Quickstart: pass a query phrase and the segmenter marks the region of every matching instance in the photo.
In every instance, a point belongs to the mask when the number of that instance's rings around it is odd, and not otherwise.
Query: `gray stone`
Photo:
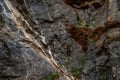
[[[44,80],[49,77],[50,77],[49,74],[51,74],[55,72],[55,71],[63,74],[68,76],[64,76],[60,75],[60,78],[57,80],[74,80],[76,79],[71,79],[71,75],[72,73],[68,71],[73,67],[80,69],[80,64],[81,64],[80,60],[83,55],[84,55],[79,44],[75,42],[75,40],[71,38],[69,34],[67,33],[65,24],[68,23],[78,25],[78,23],[84,23],[88,25],[93,28],[93,25],[102,26],[106,20],[119,20],[120,18],[120,8],[119,3],[120,5],[120,0],[108,0],[104,3],[102,7],[96,10],[91,7],[87,10],[83,10],[75,9],[63,2],[63,0],[0,0],[0,18],[2,18],[2,24],[0,21],[0,80]],[[111,74],[112,76],[112,73],[116,80],[119,80],[120,70],[119,59],[120,55],[119,54],[120,50],[119,41],[117,42],[113,39],[109,42],[109,37],[119,34],[119,29],[118,27],[117,31],[112,30],[107,32],[107,37],[105,41],[105,42],[108,47],[105,47],[103,44],[96,48],[95,48],[93,43],[88,46],[89,48],[86,56],[87,60],[84,66],[83,72],[82,77],[83,80],[99,80],[99,68],[103,67],[107,67],[109,77],[108,80],[113,80]],[[21,5],[19,1],[23,2],[22,3]],[[113,33],[112,35],[110,34]],[[117,36],[113,37],[114,38]],[[63,71],[60,70],[62,69]]]
[[[84,68],[83,73],[86,74],[90,74],[90,73],[95,67],[95,63],[91,61],[87,61]]]
[[[118,80],[120,79],[120,63],[119,65],[120,59],[120,42],[113,42],[115,43],[111,43],[109,46],[110,50],[110,60],[113,72],[113,77],[117,78],[115,79]]]
[[[101,56],[97,58],[96,59],[96,64],[97,66],[100,65],[98,66],[102,65],[101,66],[105,65],[106,61],[108,60],[108,56]]]

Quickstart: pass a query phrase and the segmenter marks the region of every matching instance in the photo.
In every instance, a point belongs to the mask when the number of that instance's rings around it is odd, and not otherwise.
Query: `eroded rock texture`
[[[80,23],[90,28],[93,28],[93,26],[103,26],[107,20],[114,20],[119,21],[120,9],[119,0],[95,0],[91,3],[85,3],[89,4],[89,8],[84,9],[82,8],[76,9],[76,7],[82,7],[77,4],[74,8],[67,4],[62,0],[0,0],[0,80],[83,80],[120,80],[120,67],[119,63],[120,51],[120,39],[119,35],[120,29],[120,25],[116,28],[111,29],[106,31],[100,38],[97,42],[93,42],[88,45],[88,51],[84,52],[81,47],[70,35],[66,30],[66,24],[72,24],[76,26]],[[98,8],[95,7],[96,3],[100,3],[101,6]],[[117,35],[116,37],[113,35]]]

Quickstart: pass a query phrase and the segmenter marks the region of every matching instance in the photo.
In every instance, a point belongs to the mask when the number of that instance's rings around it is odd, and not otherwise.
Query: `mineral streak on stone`
[[[120,63],[119,59],[120,55],[120,45],[119,47],[120,41],[120,12],[120,0],[105,0],[103,3],[103,0],[45,0],[0,0],[0,80],[101,80],[119,80],[120,78]],[[83,27],[79,29],[74,26],[80,23],[84,23],[88,27]],[[81,45],[86,49],[87,48],[86,52],[83,51]],[[67,28],[65,24],[73,24],[71,25],[67,25]],[[65,1],[70,3],[66,4]],[[95,26],[93,30],[94,24]]]

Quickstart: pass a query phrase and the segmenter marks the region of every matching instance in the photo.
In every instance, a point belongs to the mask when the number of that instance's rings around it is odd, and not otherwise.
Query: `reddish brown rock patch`
[[[89,41],[89,40],[93,40],[95,42],[99,39],[101,35],[102,35],[108,30],[112,28],[119,27],[120,29],[120,22],[116,21],[108,21],[106,22],[104,27],[96,27],[94,30],[90,28],[84,27],[78,28],[71,24],[67,24],[66,27],[66,29],[67,31],[76,42],[81,45],[83,50],[86,51],[88,47]]]

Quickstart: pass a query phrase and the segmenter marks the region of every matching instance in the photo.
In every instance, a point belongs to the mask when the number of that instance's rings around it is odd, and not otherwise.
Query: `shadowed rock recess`
[[[120,80],[120,0],[0,0],[0,80]]]

